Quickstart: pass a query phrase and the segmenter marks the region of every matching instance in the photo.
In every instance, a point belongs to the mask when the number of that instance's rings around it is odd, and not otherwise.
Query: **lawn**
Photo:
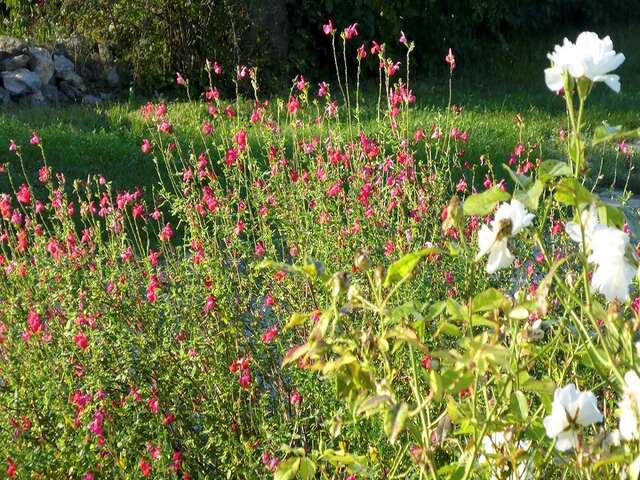
[[[453,104],[464,107],[464,113],[460,116],[458,128],[468,130],[470,139],[464,157],[473,163],[485,155],[496,161],[507,160],[520,138],[520,132],[513,120],[518,112],[523,118],[522,141],[541,144],[544,159],[558,156],[558,131],[567,127],[563,100],[549,92],[544,83],[543,69],[548,63],[546,55],[557,41],[552,35],[541,35],[533,38],[526,36],[512,42],[509,50],[492,43],[477,48],[484,53],[478,58],[470,57],[453,78]],[[141,139],[149,134],[139,112],[146,99],[135,96],[96,107],[77,105],[16,110],[0,112],[0,141],[7,143],[10,138],[24,144],[36,130],[47,145],[48,159],[53,167],[64,171],[69,178],[82,178],[91,173],[101,173],[113,181],[117,189],[153,185],[156,170],[140,152]],[[590,98],[588,125],[594,127],[604,120],[612,125],[634,126],[638,123],[640,107],[640,46],[636,40],[640,26],[632,25],[612,32],[611,36],[627,58],[619,73],[625,79],[619,96],[597,90]],[[443,68],[433,77],[411,77],[417,101],[411,113],[411,121],[417,127],[428,129],[439,120],[448,103],[448,78],[443,76],[446,66],[443,61]],[[187,102],[179,92],[167,96],[169,108],[174,114],[176,131],[187,143],[196,136],[201,123],[206,116],[206,105],[199,101]],[[601,185],[610,185],[615,173],[614,156],[608,148]],[[369,81],[362,104],[375,105],[377,85]],[[364,112],[365,125],[375,129],[375,116],[372,109]],[[617,177],[619,186],[623,186],[627,169],[620,164]],[[633,175],[630,183],[636,191],[640,191],[640,176]],[[37,158],[38,154],[35,149],[25,149],[26,160]],[[601,158],[595,154],[593,164],[597,169]],[[7,189],[6,181],[1,178],[0,187]],[[245,110],[250,110],[250,105],[245,101]],[[321,79],[335,83],[335,77],[331,79]]]

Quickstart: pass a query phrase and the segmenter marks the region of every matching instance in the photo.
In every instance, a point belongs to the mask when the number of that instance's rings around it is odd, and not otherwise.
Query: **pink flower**
[[[401,35],[399,41],[401,44],[408,45],[408,42],[406,37],[403,31],[401,31]]]
[[[288,110],[291,114],[295,114],[297,111],[299,107],[299,103],[296,97],[292,95],[291,95],[287,106]]]
[[[16,466],[12,459],[11,458],[7,458],[7,465],[8,463],[7,471],[7,475],[9,479],[13,479],[15,477],[16,471]]]
[[[28,313],[27,318],[27,324],[29,328],[32,333],[36,333],[40,331],[42,327],[42,322],[41,318],[35,310],[31,309]]]
[[[205,313],[209,313],[211,311],[215,308],[217,304],[217,300],[215,296],[209,295],[211,296],[208,296],[205,303],[204,310]]]
[[[355,23],[346,27],[343,33],[343,36],[345,40],[350,40],[358,36],[357,26],[359,24]]]
[[[141,145],[141,150],[143,154],[147,154],[151,152],[153,148],[152,144],[151,143],[148,139],[144,139]]]
[[[376,55],[382,52],[382,48],[374,39],[372,42],[372,46],[370,50],[370,51],[372,55]]]
[[[213,127],[211,123],[207,121],[206,121],[202,124],[201,128],[201,132],[204,134],[202,135],[211,135],[213,132]]]
[[[234,141],[238,147],[240,151],[244,151],[246,149],[247,145],[247,133],[243,130],[241,130],[236,133],[234,137]]]
[[[226,152],[225,159],[225,163],[227,167],[231,167],[232,166],[237,162],[238,156],[238,150],[236,149],[230,149]]]
[[[243,369],[241,373],[241,375],[239,379],[239,383],[242,388],[247,389],[249,386],[251,382],[252,378],[251,373],[249,369]]]
[[[296,405],[302,403],[302,397],[300,393],[296,390],[294,390],[290,393],[289,400],[290,404],[292,405]]]
[[[431,364],[433,358],[432,356],[427,354],[428,355],[425,355],[421,361],[422,366],[426,369],[430,371],[432,367]]]
[[[305,82],[304,76],[303,75],[299,75],[296,80],[295,85],[298,91],[304,91],[308,86],[308,82]]]
[[[187,84],[187,80],[178,72],[176,72],[176,81],[177,85],[182,86],[186,86]]]
[[[330,19],[327,24],[324,24],[322,28],[325,35],[333,35],[335,31],[332,20]]]
[[[32,136],[30,140],[30,144],[35,146],[40,145],[41,141],[41,140],[37,133],[33,132]]]
[[[29,188],[26,184],[22,184],[16,194],[16,197],[19,202],[24,205],[29,205],[31,202],[31,198],[32,198],[30,189]]]
[[[165,227],[162,230],[159,235],[160,240],[164,242],[169,241],[173,237],[174,233],[170,224],[171,223],[166,223]]]
[[[215,75],[221,75],[222,73],[222,68],[220,64],[216,61],[214,61],[212,69]]]
[[[18,149],[18,147],[14,140],[10,140],[9,145],[9,151],[14,152],[16,152]]]
[[[271,342],[277,335],[278,333],[278,329],[277,325],[272,325],[274,326],[269,327],[262,336],[261,339],[263,343],[267,344]]]
[[[265,255],[266,251],[264,245],[263,246],[262,242],[257,242],[255,246],[255,255],[259,257],[261,257]]]
[[[88,347],[88,337],[84,334],[81,332],[74,336],[74,341],[78,347],[82,350],[86,350]]]
[[[145,459],[144,457],[141,457],[139,464],[139,467],[144,477],[148,477],[150,475],[152,467]]]
[[[361,60],[367,57],[367,52],[364,42],[357,50],[357,56],[358,60]]]
[[[445,62],[450,65],[450,71],[451,73],[455,70],[456,66],[456,60],[453,52],[451,48],[449,48],[448,53],[445,58]]]
[[[324,81],[318,84],[318,96],[321,97],[325,97],[329,92],[329,85],[325,82]]]

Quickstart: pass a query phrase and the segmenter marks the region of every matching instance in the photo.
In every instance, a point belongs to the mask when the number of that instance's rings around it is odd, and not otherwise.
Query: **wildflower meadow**
[[[0,478],[23,479],[181,478],[306,480],[415,479],[638,479],[640,475],[640,306],[637,214],[622,205],[630,195],[628,171],[622,168],[623,202],[603,198],[596,187],[610,157],[595,154],[605,149],[624,166],[637,154],[640,123],[617,126],[615,116],[588,122],[592,94],[612,99],[624,93],[625,79],[617,73],[626,60],[609,36],[587,31],[548,46],[548,62],[540,62],[538,76],[566,114],[553,134],[559,137],[556,151],[527,137],[528,112],[507,119],[513,126],[512,148],[500,158],[464,154],[479,139],[465,122],[465,107],[456,103],[456,74],[460,60],[454,48],[442,51],[439,65],[448,72],[446,105],[426,124],[417,113],[412,64],[416,43],[401,31],[394,40],[404,54],[393,59],[384,43],[362,36],[357,22],[343,26],[326,19],[321,28],[335,75],[316,84],[297,74],[284,96],[262,96],[259,68],[208,60],[203,67],[209,84],[203,89],[180,71],[174,83],[195,114],[198,129],[192,136],[181,133],[180,110],[163,101],[147,101],[134,113],[143,127],[135,148],[154,177],[138,187],[120,188],[100,172],[74,178],[47,161],[55,142],[37,129],[24,138],[3,138],[0,170],[0,296]],[[377,83],[364,92],[360,77],[373,65]]]

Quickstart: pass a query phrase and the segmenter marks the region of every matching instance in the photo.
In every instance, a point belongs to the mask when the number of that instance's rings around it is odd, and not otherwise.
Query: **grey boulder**
[[[53,59],[51,53],[46,49],[39,47],[33,47],[29,49],[30,58],[29,66],[32,71],[38,75],[43,85],[48,84],[54,74],[55,69]]]
[[[53,59],[56,76],[61,77],[66,74],[70,72],[75,72],[75,66],[73,62],[65,56],[61,54],[54,54]]]
[[[12,95],[19,95],[39,91],[42,86],[42,83],[39,76],[33,72],[24,68],[13,71],[8,71],[2,72],[2,78],[5,89],[9,91]]]
[[[30,59],[29,55],[23,53],[16,56],[8,57],[0,62],[0,70],[16,70],[24,67],[28,64]]]
[[[28,47],[25,41],[10,36],[2,35],[0,38],[0,60],[10,57],[16,56],[26,52]]]

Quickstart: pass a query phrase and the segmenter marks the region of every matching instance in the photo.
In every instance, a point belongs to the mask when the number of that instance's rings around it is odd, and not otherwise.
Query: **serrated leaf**
[[[472,195],[466,198],[463,207],[464,215],[469,216],[484,216],[490,214],[494,209],[497,203],[508,200],[510,199],[510,193],[502,191],[498,185],[497,185],[481,193]]]

